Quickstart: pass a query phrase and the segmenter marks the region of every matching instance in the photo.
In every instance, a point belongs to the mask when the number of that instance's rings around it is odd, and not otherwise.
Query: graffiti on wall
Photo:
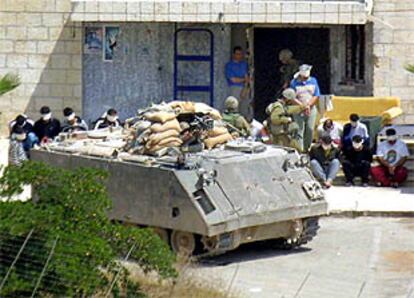
[[[84,49],[84,53],[87,54],[97,54],[101,53],[102,49],[102,40],[103,32],[102,27],[86,27],[85,30]]]
[[[103,57],[104,61],[112,61],[114,56],[115,51],[118,45],[118,41],[119,27],[107,26],[106,25],[104,32],[105,32],[104,47],[104,52]]]

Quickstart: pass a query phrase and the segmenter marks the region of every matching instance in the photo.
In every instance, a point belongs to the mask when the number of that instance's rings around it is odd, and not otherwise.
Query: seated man
[[[309,153],[310,159],[310,166],[313,173],[317,178],[321,180],[325,188],[330,188],[338,172],[340,167],[339,156],[339,150],[332,144],[332,140],[330,136],[323,136],[318,144],[314,144],[311,148]]]
[[[225,101],[225,110],[223,114],[223,120],[230,125],[229,131],[232,133],[236,133],[240,136],[246,137],[250,136],[251,131],[251,127],[247,121],[239,112],[239,101],[233,96],[228,96]]]
[[[62,132],[87,131],[88,130],[88,126],[85,121],[75,114],[72,108],[68,107],[67,107],[63,110],[63,114],[65,118],[63,122]]]
[[[61,131],[61,126],[60,121],[53,117],[50,108],[47,106],[43,106],[40,110],[41,118],[35,122],[34,131],[41,143],[46,143],[55,138]]]
[[[25,150],[24,149],[24,141],[26,140],[27,136],[24,130],[21,126],[14,126],[11,133],[9,151],[9,156],[8,154],[9,161],[9,165],[18,166],[20,166],[24,161],[28,160],[28,156]]]
[[[329,135],[332,139],[335,144],[339,146],[341,145],[341,141],[343,129],[343,127],[339,124],[328,118],[320,125],[319,124],[318,130],[317,128],[319,138],[325,135]]]
[[[359,135],[355,135],[352,139],[352,148],[344,149],[343,152],[342,166],[346,179],[346,185],[350,186],[354,185],[354,177],[361,177],[363,187],[368,186],[369,177],[370,165],[372,161],[372,156],[371,152],[369,148],[363,145],[363,138]]]
[[[386,130],[386,134],[387,140],[380,143],[377,149],[377,155],[381,165],[371,168],[371,173],[372,177],[378,186],[388,186],[397,187],[406,180],[409,171],[403,166],[406,161],[409,154],[407,146],[403,141],[398,139],[395,129],[391,128]]]
[[[247,117],[247,119],[246,119],[249,124],[251,128],[251,138],[255,141],[263,141],[263,140],[268,138],[267,134],[266,133],[265,128],[263,124],[252,117]]]
[[[109,110],[102,115],[102,117],[97,120],[94,128],[95,130],[100,129],[111,127],[115,128],[121,126],[121,123],[119,119],[118,118],[118,114],[116,110],[112,108],[109,109]]]
[[[34,145],[39,143],[39,140],[34,132],[34,122],[25,115],[24,114],[20,114],[13,120],[9,123],[10,133],[11,135],[13,130],[13,129],[18,126],[22,128],[26,135],[26,137],[23,144],[25,152],[26,151],[27,152],[34,147]]]
[[[347,123],[344,127],[343,131],[342,144],[343,148],[351,148],[352,146],[352,140],[353,136],[358,135],[359,135],[363,138],[365,146],[369,147],[369,139],[368,130],[365,124],[364,124],[360,122],[360,118],[358,114],[351,114],[350,117],[350,123]]]

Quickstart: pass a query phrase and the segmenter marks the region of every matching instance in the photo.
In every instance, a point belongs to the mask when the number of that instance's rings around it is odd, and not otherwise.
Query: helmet
[[[237,98],[233,96],[230,96],[226,98],[225,103],[225,108],[229,111],[236,111],[238,110],[239,102]]]
[[[296,93],[294,89],[290,88],[286,89],[282,92],[282,95],[285,99],[290,100],[294,100],[296,97]]]
[[[282,61],[286,61],[292,58],[293,56],[293,54],[291,50],[288,49],[284,49],[279,52],[279,60]]]

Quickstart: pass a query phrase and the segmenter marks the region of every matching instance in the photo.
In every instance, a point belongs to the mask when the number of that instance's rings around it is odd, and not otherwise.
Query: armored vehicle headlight
[[[304,190],[304,191],[310,200],[319,200],[324,198],[324,194],[321,186],[318,182],[314,181],[307,181],[309,182],[304,182],[302,186]]]

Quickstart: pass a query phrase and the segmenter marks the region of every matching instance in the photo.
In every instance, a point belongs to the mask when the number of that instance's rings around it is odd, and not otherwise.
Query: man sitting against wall
[[[361,177],[362,184],[363,188],[368,186],[370,167],[372,160],[372,155],[370,149],[366,146],[363,145],[364,139],[359,135],[355,135],[352,139],[352,146],[343,150],[342,155],[342,166],[346,179],[346,186],[354,186],[354,177]]]
[[[325,135],[320,138],[320,143],[314,144],[311,148],[309,153],[310,161],[310,166],[313,173],[323,184],[323,188],[330,188],[340,168],[339,155],[340,153],[337,147],[333,145],[332,139],[329,135]]]
[[[386,140],[379,144],[376,152],[380,165],[371,168],[371,174],[374,181],[376,182],[377,186],[384,186],[386,187],[391,186],[396,188],[407,179],[408,171],[404,166],[404,165],[407,160],[409,153],[407,146],[403,141],[398,139],[395,128],[390,128],[386,130]]]
[[[358,135],[362,137],[364,141],[364,146],[370,147],[369,146],[369,137],[368,130],[366,125],[360,122],[360,118],[358,114],[354,113],[350,115],[350,122],[346,124],[345,125],[343,129],[342,144],[343,148],[346,149],[350,149],[352,146],[352,138],[356,135]]]

